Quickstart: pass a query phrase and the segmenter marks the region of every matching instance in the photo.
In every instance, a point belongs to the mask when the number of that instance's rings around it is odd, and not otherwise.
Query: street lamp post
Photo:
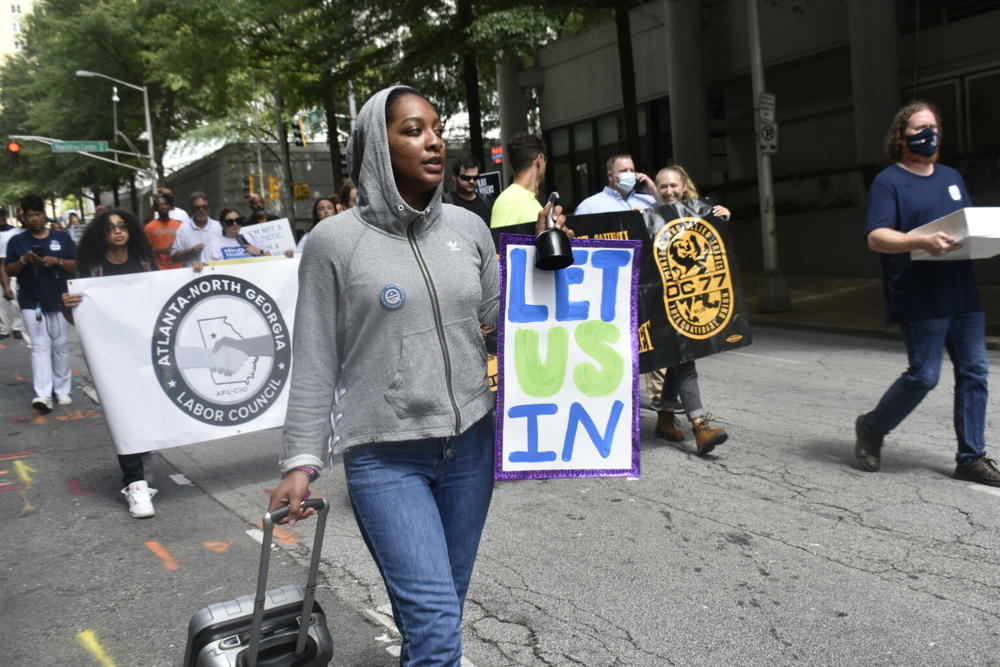
[[[155,185],[157,177],[150,108],[149,104],[147,87],[134,84],[100,73],[86,70],[76,70],[75,75],[82,77],[99,77],[142,92],[145,116],[146,131],[147,135],[149,167],[151,178]]]

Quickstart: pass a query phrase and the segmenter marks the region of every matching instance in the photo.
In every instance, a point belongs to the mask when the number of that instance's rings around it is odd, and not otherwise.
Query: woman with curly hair
[[[122,209],[104,210],[85,228],[77,249],[77,278],[98,277],[138,273],[156,270],[153,250],[137,218],[129,211]],[[135,518],[153,517],[154,511],[151,499],[158,491],[150,487],[145,477],[143,461],[144,453],[118,455],[118,461],[122,472],[123,494],[128,504],[130,514]],[[72,319],[72,311],[83,299],[84,293],[63,293],[61,299],[68,319]],[[195,272],[201,269],[200,263],[195,266]]]

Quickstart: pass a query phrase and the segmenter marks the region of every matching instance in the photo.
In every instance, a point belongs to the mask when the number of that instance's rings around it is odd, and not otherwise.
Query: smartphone
[[[45,251],[45,247],[42,245],[33,245],[31,248],[31,252],[38,257],[42,257]]]
[[[245,246],[247,245],[251,245],[247,238],[242,234],[237,234],[237,238],[240,243]]]

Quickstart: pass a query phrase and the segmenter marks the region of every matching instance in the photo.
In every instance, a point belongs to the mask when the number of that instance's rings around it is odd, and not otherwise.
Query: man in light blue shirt
[[[631,155],[621,154],[610,157],[607,162],[608,185],[601,191],[585,199],[575,210],[575,215],[637,210],[643,210],[657,205],[655,184],[647,175],[636,172]]]

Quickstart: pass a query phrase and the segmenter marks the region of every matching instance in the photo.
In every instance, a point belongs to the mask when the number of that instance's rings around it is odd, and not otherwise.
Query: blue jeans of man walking
[[[492,495],[493,484],[494,418],[490,413],[458,437],[354,446],[344,453],[344,466],[350,498],[361,533],[385,581],[397,627],[403,638],[400,665],[459,665],[462,653],[461,634],[462,609]]]
[[[894,429],[916,408],[926,395],[938,382],[945,349],[954,366],[955,377],[954,398],[954,426],[958,444],[956,460],[962,466],[985,454],[985,417],[988,394],[987,380],[988,370],[985,340],[985,318],[982,310],[947,317],[900,323],[908,355],[908,368],[889,388],[873,411],[866,415],[865,424],[875,435],[885,435]]]

